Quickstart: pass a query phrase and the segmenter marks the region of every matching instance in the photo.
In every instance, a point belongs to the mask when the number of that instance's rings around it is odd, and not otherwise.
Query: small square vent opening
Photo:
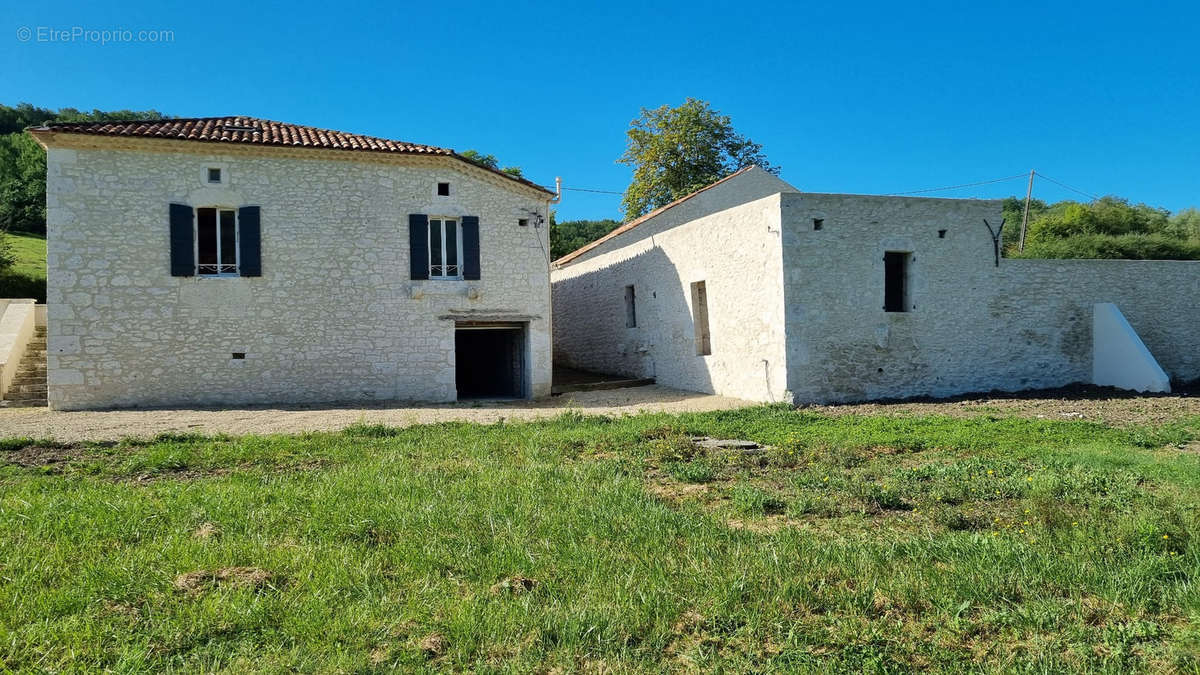
[[[437,196],[450,196],[450,182],[439,182],[437,185]]]

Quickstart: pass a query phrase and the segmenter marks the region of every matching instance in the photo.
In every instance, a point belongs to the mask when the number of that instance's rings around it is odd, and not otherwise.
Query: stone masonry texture
[[[1174,261],[1002,260],[996,267],[985,219],[996,228],[1001,218],[999,201],[887,197],[802,193],[788,186],[763,195],[764,179],[752,172],[712,188],[706,198],[711,205],[665,227],[631,230],[615,242],[552,271],[556,360],[581,368],[656,378],[662,384],[760,401],[831,402],[1061,386],[1091,380],[1091,321],[1094,302],[1115,302],[1172,379],[1184,381],[1200,378],[1200,263]],[[908,312],[884,312],[884,254],[890,251],[908,253]],[[705,278],[713,348],[710,357],[696,354],[689,286]],[[624,286],[635,285],[639,325],[626,327]]]
[[[192,142],[89,138],[61,134],[48,142],[48,375],[50,407],[60,409],[140,406],[393,400],[454,401],[456,316],[527,321],[525,390],[534,397],[550,393],[551,367],[547,228],[536,225],[547,220],[549,196],[450,158],[383,157],[325,150],[230,147]],[[172,277],[169,270],[168,203],[196,206],[261,206],[262,276],[223,278]],[[411,281],[409,270],[408,215],[479,216],[482,277],[479,281]],[[211,185],[207,169],[222,168],[224,184]],[[437,182],[452,183],[449,197],[436,196]]]

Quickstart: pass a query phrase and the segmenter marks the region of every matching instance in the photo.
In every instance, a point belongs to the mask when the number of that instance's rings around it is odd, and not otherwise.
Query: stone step
[[[15,388],[10,388],[10,391],[6,392],[5,396],[5,400],[21,401],[22,400],[44,400],[47,398],[47,394],[44,390],[39,392],[28,392],[14,391]]]
[[[47,407],[48,403],[46,398],[40,399],[18,400],[0,400],[0,408],[14,408],[37,407]]]
[[[10,387],[5,397],[12,398],[16,398],[23,394],[36,394],[45,397],[47,390],[47,384],[44,382],[38,383],[23,384],[10,386]]]
[[[35,373],[39,372],[44,373],[47,369],[45,362],[39,363],[26,363],[24,362],[18,366],[17,374]]]
[[[17,374],[13,379],[10,386],[29,385],[39,384],[44,385],[47,381],[46,375],[44,373],[40,375],[25,375]]]

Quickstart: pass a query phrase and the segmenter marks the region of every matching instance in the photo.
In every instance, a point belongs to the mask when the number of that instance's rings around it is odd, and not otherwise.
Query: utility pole
[[[1029,176],[1026,199],[1025,200],[1023,218],[1019,240],[1019,251],[1023,252],[1024,250],[1029,215],[1030,203],[1035,171],[1031,169]]]

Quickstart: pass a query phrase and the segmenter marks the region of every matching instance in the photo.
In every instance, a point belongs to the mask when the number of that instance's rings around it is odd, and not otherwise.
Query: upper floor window
[[[430,217],[429,222],[429,279],[462,279],[463,242],[459,220],[451,218]]]
[[[196,211],[195,252],[196,274],[200,276],[237,276],[239,272],[239,240],[237,211],[233,209],[226,209],[211,207],[198,207]]]

